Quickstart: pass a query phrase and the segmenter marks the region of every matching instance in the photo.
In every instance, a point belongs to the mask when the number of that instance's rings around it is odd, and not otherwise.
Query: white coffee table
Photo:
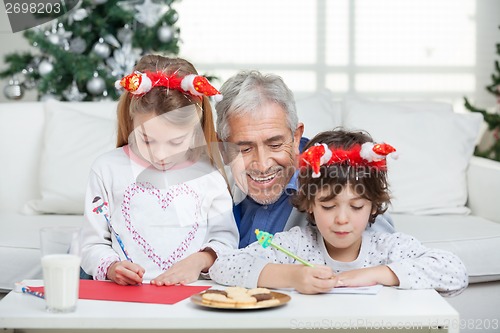
[[[68,314],[53,314],[45,312],[45,301],[30,295],[11,292],[0,301],[0,329],[21,330],[25,332],[48,331],[52,329],[64,329],[64,332],[81,332],[82,330],[103,331],[107,332],[129,330],[136,332],[159,330],[183,330],[184,333],[192,331],[208,331],[217,332],[221,330],[263,331],[273,329],[280,332],[300,328],[317,328],[325,330],[342,328],[347,330],[372,328],[378,332],[388,329],[391,333],[399,330],[417,329],[421,332],[441,331],[458,332],[459,315],[435,290],[401,290],[385,287],[376,295],[339,295],[333,294],[311,295],[303,295],[293,292],[287,292],[292,298],[290,302],[283,306],[264,310],[223,310],[203,308],[193,304],[188,298],[174,305],[169,305],[83,300],[79,300],[76,312]],[[198,281],[195,285],[216,285],[210,281]],[[26,281],[30,285],[41,284],[41,281]]]

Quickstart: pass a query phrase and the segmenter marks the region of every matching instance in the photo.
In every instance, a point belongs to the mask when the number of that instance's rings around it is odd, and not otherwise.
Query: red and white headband
[[[212,86],[206,78],[200,75],[190,74],[183,77],[179,77],[175,73],[168,75],[161,71],[154,72],[146,71],[144,73],[137,71],[115,82],[115,87],[118,89],[123,88],[135,95],[143,95],[150,91],[154,87],[162,86],[170,89],[174,89],[195,96],[213,96],[216,102],[222,100],[222,96],[218,90]]]
[[[361,145],[354,145],[350,150],[338,149],[331,149],[324,143],[321,144],[317,143],[301,154],[299,164],[299,168],[311,167],[313,171],[312,176],[314,178],[320,177],[320,167],[324,165],[329,165],[347,163],[352,166],[364,166],[381,170],[386,170],[386,156],[390,155],[395,159],[397,158],[396,149],[390,145],[385,143],[379,143],[367,142]]]

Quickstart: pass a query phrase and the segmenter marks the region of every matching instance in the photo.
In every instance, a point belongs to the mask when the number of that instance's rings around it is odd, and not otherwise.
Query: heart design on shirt
[[[186,184],[171,186],[165,195],[157,188],[150,183],[137,182],[132,184],[125,190],[121,210],[125,221],[126,227],[132,235],[136,243],[141,247],[143,251],[160,269],[165,270],[169,268],[175,263],[181,259],[189,247],[195,236],[199,226],[199,214],[201,202],[197,193]],[[131,221],[130,210],[131,202],[136,194],[146,194],[154,197],[160,208],[164,211],[176,200],[191,200],[196,206],[192,214],[195,222],[187,233],[182,241],[172,253],[167,258],[163,258],[154,247],[137,229]]]

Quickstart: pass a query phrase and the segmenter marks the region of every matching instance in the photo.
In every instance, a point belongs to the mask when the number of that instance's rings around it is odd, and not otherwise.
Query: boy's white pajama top
[[[362,236],[362,241],[360,251],[356,260],[351,262],[342,262],[332,259],[328,253],[323,239],[318,229],[311,225],[303,228],[295,227],[286,232],[276,233],[272,241],[314,265],[328,265],[336,273],[357,269],[381,265],[387,265],[396,275],[400,282],[399,288],[406,289],[436,289],[440,294],[449,296],[461,292],[468,284],[468,277],[465,267],[460,259],[455,255],[447,251],[427,248],[414,238],[408,235],[400,233],[386,233],[365,231]],[[269,263],[290,264],[299,262],[271,246],[263,248],[257,241],[245,248],[237,250],[228,251],[220,255],[209,271],[212,279],[220,284],[242,286],[249,288],[256,287],[261,270]]]

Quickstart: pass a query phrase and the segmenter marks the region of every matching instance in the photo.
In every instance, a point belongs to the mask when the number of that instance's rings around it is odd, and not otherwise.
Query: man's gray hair
[[[224,141],[230,136],[229,119],[230,117],[253,113],[260,107],[270,102],[276,103],[282,107],[286,113],[288,126],[293,134],[297,127],[298,123],[298,119],[293,92],[289,89],[280,76],[272,74],[264,75],[258,71],[254,70],[250,71],[242,71],[229,79],[223,84],[220,91],[224,98],[215,105],[217,116],[217,132],[220,139]]]

